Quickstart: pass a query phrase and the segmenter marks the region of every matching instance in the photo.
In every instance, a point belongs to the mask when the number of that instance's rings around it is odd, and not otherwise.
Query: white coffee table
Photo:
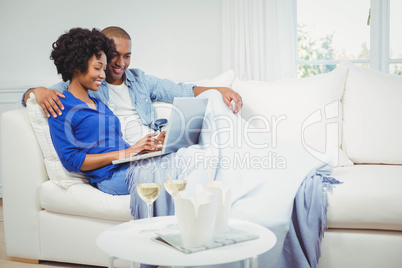
[[[258,255],[266,252],[272,248],[276,242],[276,237],[273,232],[259,225],[246,221],[231,219],[229,222],[229,226],[252,233],[257,234],[260,238],[248,241],[207,250],[190,254],[183,253],[169,246],[154,241],[148,236],[138,233],[142,230],[148,227],[148,219],[142,219],[121,224],[107,230],[99,235],[97,241],[97,245],[105,252],[109,254],[109,268],[114,267],[114,259],[117,258],[130,261],[133,268],[136,263],[141,263],[153,265],[176,266],[194,266],[213,265],[227,263],[244,260],[245,268],[251,263],[251,267],[258,267]],[[168,225],[177,222],[174,216],[158,217],[152,218],[152,228],[164,228]]]

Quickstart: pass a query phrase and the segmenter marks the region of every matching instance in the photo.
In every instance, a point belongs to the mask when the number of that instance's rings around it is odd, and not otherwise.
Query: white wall
[[[202,79],[211,78],[222,72],[222,0],[216,0],[70,0],[66,1],[56,0],[0,0],[0,112],[17,108],[21,93],[26,88],[39,85],[48,86],[60,80],[53,63],[49,58],[52,43],[63,33],[73,27],[96,28],[102,29],[108,26],[114,25],[122,27],[131,35],[133,42],[133,53],[130,68],[139,68],[150,74],[178,81],[192,81]],[[0,196],[1,194],[1,176],[0,178]]]
[[[0,68],[0,85],[20,83],[41,83],[49,81],[56,81],[57,77],[54,65],[49,59],[52,43],[67,30],[73,27],[97,28],[101,29],[111,25],[117,25],[124,28],[132,37],[133,43],[133,55],[131,67],[140,68],[148,73],[173,79],[189,80],[212,77],[222,71],[221,54],[221,12],[222,6],[220,0],[125,0],[121,1],[99,0],[71,0],[67,1],[51,0],[0,0],[0,28],[1,44],[0,57],[2,61]]]

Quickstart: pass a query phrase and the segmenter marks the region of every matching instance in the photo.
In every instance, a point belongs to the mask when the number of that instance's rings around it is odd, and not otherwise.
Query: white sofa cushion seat
[[[385,230],[402,231],[402,181],[401,177],[402,169],[402,165],[356,165],[352,166],[335,168],[331,176],[343,182],[343,184],[337,185],[333,190],[333,194],[328,193],[328,202],[329,204],[327,213],[328,227],[331,228],[354,229],[372,229]]]
[[[66,189],[49,180],[41,184],[40,193],[40,200],[42,208],[48,211],[58,213],[95,218],[100,219],[118,221],[128,221],[133,219],[130,212],[130,196],[128,195],[113,196],[102,192],[88,184],[84,184],[84,183],[71,185]]]

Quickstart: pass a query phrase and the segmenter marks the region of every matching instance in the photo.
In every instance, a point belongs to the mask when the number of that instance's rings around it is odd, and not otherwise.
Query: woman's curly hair
[[[52,44],[53,49],[50,56],[56,66],[58,74],[61,74],[63,81],[67,81],[72,79],[74,72],[77,68],[83,73],[87,71],[89,59],[95,54],[100,59],[100,51],[104,52],[107,58],[108,63],[112,60],[115,50],[115,46],[113,40],[106,37],[105,35],[95,28],[91,30],[80,28],[73,28],[68,32],[60,36],[57,41]]]

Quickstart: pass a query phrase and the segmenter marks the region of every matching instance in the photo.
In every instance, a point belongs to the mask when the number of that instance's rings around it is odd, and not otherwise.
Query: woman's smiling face
[[[106,81],[111,84],[118,85],[123,84],[123,77],[125,72],[130,65],[131,57],[131,40],[120,38],[113,37],[114,42],[116,47],[116,52],[115,56],[107,66],[107,74]]]
[[[88,63],[88,67],[87,71],[83,73],[79,71],[77,71],[75,76],[72,78],[77,80],[84,88],[89,90],[98,91],[100,86],[102,82],[106,76],[105,71],[106,73],[107,59],[105,53],[101,50],[98,55],[94,55],[89,59]]]

